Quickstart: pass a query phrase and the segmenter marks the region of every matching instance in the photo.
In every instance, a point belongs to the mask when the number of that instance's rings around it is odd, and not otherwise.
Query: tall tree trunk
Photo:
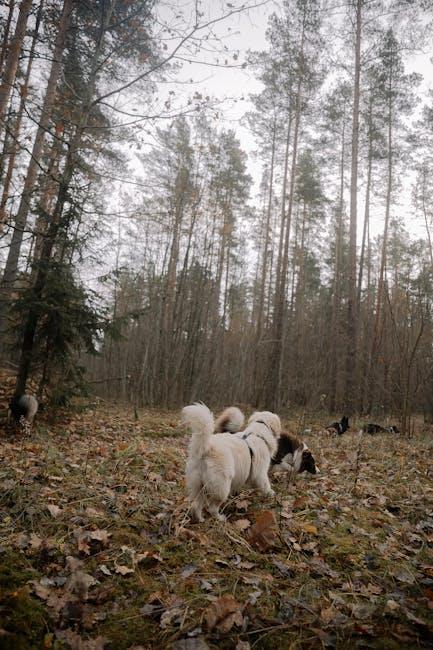
[[[432,239],[429,222],[426,203],[426,194],[425,187],[427,179],[427,172],[424,168],[422,171],[422,207],[425,225],[428,242],[429,256],[430,257],[431,271],[433,274],[433,256]]]
[[[343,122],[341,141],[340,172],[340,183],[339,198],[336,231],[333,293],[331,323],[331,344],[329,384],[329,409],[330,413],[336,413],[337,399],[338,358],[340,339],[340,330],[341,286],[342,260],[343,224],[344,198],[344,167],[345,145],[345,126]]]
[[[6,205],[9,197],[9,193],[16,159],[20,149],[19,137],[24,110],[27,98],[29,82],[34,58],[35,49],[39,32],[44,0],[41,0],[38,11],[29,55],[28,62],[23,84],[20,90],[21,97],[18,111],[15,118],[15,122],[11,138],[12,140],[11,150],[9,157],[7,169],[3,186],[3,190],[0,205],[0,233],[2,232],[4,224],[6,221]]]
[[[255,403],[259,403],[261,396],[261,388],[258,384],[258,376],[260,353],[260,344],[263,332],[264,310],[264,303],[266,287],[266,281],[268,266],[268,257],[270,237],[270,227],[272,211],[274,170],[275,160],[276,136],[276,122],[274,118],[272,134],[271,157],[270,163],[268,197],[266,212],[266,219],[264,229],[264,238],[261,263],[259,294],[257,309],[257,323],[255,339],[254,354],[253,389]]]
[[[372,130],[371,122],[372,120],[372,97],[370,97],[369,106],[369,143],[368,150],[367,173],[366,185],[365,204],[363,229],[359,268],[358,281],[357,304],[357,312],[359,313],[362,291],[362,285],[364,269],[365,252],[367,231],[369,223],[370,211],[370,199],[371,189],[372,167],[373,153]]]
[[[358,157],[359,151],[359,117],[360,95],[361,47],[362,0],[356,0],[356,29],[355,52],[354,85],[354,90],[352,120],[351,174],[350,195],[349,255],[348,260],[348,294],[347,327],[346,379],[346,396],[345,403],[347,414],[352,414],[355,408],[356,359],[357,349],[357,309],[356,274],[357,216]]]
[[[32,3],[32,0],[22,0],[20,7],[14,35],[9,46],[9,51],[5,62],[1,85],[0,86],[0,134],[4,129],[4,120],[10,95],[15,81],[16,72],[18,67],[19,58],[22,48],[25,35],[28,18]]]
[[[270,380],[268,384],[268,401],[272,408],[279,410],[281,403],[281,386],[283,363],[283,339],[284,317],[286,301],[286,293],[291,223],[293,208],[298,149],[298,143],[302,109],[301,104],[303,77],[303,63],[305,32],[305,21],[304,19],[300,48],[300,63],[296,94],[293,141],[290,176],[290,190],[288,199],[287,214],[285,227],[284,244],[279,281],[277,275],[277,284],[275,292],[274,315],[274,341],[272,353],[270,357]]]
[[[0,336],[4,329],[8,297],[13,288],[17,273],[19,257],[25,228],[30,207],[31,198],[40,165],[46,135],[50,122],[51,114],[54,103],[57,84],[61,69],[63,51],[65,46],[66,36],[74,0],[64,0],[63,8],[56,37],[51,68],[38,126],[22,192],[19,206],[15,220],[14,230],[3,277],[0,289]]]
[[[371,370],[375,368],[381,335],[382,317],[382,309],[384,292],[385,274],[387,255],[392,190],[393,176],[393,142],[392,138],[393,134],[392,127],[393,103],[391,90],[392,86],[392,74],[389,75],[388,100],[388,150],[387,183],[385,213],[385,217],[380,266],[377,291],[376,304],[376,309],[373,330],[368,372],[371,379]],[[369,385],[369,411],[371,411],[374,391],[374,382],[370,380]]]
[[[9,42],[9,37],[11,22],[13,15],[15,7],[15,0],[10,0],[9,5],[8,17],[7,17],[5,26],[4,28],[3,41],[0,54],[0,76],[3,71],[3,67],[6,55],[9,45],[8,40]]]
[[[56,203],[51,217],[49,226],[43,244],[37,271],[32,289],[32,302],[24,326],[19,365],[15,390],[15,395],[20,395],[24,392],[30,370],[33,354],[35,336],[40,316],[38,307],[45,287],[49,269],[49,265],[59,229],[62,224],[62,217],[65,203],[68,197],[70,184],[76,168],[78,154],[81,146],[83,134],[86,128],[93,103],[96,89],[96,80],[100,65],[101,50],[114,8],[115,0],[111,0],[102,16],[101,27],[92,60],[89,77],[86,88],[86,96],[83,100],[80,116],[75,132],[70,143],[62,175],[59,181],[59,186]],[[71,10],[72,0],[65,0],[64,9],[67,4]]]

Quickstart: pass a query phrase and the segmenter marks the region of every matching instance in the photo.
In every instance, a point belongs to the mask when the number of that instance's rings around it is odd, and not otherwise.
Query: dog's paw
[[[270,497],[274,497],[276,493],[275,492],[274,490],[271,490],[266,493],[266,496]]]

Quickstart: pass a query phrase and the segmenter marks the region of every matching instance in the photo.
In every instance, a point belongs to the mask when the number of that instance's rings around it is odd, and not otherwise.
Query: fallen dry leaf
[[[222,633],[226,634],[231,630],[234,625],[241,626],[243,622],[242,607],[235,599],[232,595],[225,595],[210,604],[205,613],[204,617],[209,631],[211,631],[215,628]]]
[[[299,524],[299,526],[303,532],[309,534],[318,535],[318,531],[317,527],[311,524],[303,522]]]
[[[247,538],[250,544],[262,551],[265,551],[274,546],[278,537],[278,529],[276,519],[274,513],[268,510],[259,514],[253,526],[247,531]]]
[[[120,574],[123,576],[133,573],[134,573],[134,569],[131,568],[124,565],[116,565],[115,568],[115,572]]]
[[[88,596],[89,588],[96,584],[97,580],[92,576],[80,570],[72,573],[67,583],[67,588],[70,592],[74,593],[83,600],[87,600]]]
[[[240,519],[233,522],[234,527],[241,531],[245,530],[251,526],[251,521],[247,519]]]
[[[58,517],[62,510],[60,507],[54,504],[48,504],[47,507],[50,513],[54,518]]]

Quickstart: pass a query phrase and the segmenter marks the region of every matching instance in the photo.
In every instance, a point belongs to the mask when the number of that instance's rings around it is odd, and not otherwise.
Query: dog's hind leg
[[[226,516],[219,512],[219,508],[221,504],[221,502],[213,501],[208,504],[206,509],[210,514],[214,516],[220,521],[224,521],[226,520]]]
[[[195,472],[193,472],[187,476],[187,483],[188,497],[191,504],[191,511],[195,519],[199,522],[205,521],[204,520],[202,512],[205,504],[205,500],[204,487],[199,474]]]
[[[207,504],[206,508],[209,513],[221,521],[225,521],[226,517],[218,511],[220,507],[228,498],[230,493],[231,479],[228,477],[220,477],[222,476],[215,477],[211,476],[206,484],[207,492]]]
[[[191,509],[194,519],[198,522],[204,522],[203,512],[203,508],[205,504],[205,498],[203,492],[203,487],[202,489],[191,503]]]
[[[253,486],[259,490],[263,495],[268,496],[274,496],[275,494],[271,486],[266,470],[261,471],[263,472],[258,472],[253,478],[251,482]]]

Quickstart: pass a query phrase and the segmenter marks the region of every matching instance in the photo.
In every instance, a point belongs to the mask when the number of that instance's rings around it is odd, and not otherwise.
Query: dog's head
[[[399,433],[399,429],[395,425],[391,425],[389,428],[389,432],[392,433],[396,434]]]
[[[251,415],[247,424],[251,424],[255,422],[263,422],[272,432],[277,440],[280,436],[281,432],[281,422],[279,416],[274,413],[267,411],[261,412],[255,412]]]
[[[306,471],[312,474],[318,473],[320,471],[316,465],[315,460],[311,452],[308,448],[304,449],[302,453],[302,458],[301,463],[299,469],[299,473]]]
[[[341,427],[341,433],[344,433],[349,427],[349,419],[347,416],[343,416],[340,423]]]

